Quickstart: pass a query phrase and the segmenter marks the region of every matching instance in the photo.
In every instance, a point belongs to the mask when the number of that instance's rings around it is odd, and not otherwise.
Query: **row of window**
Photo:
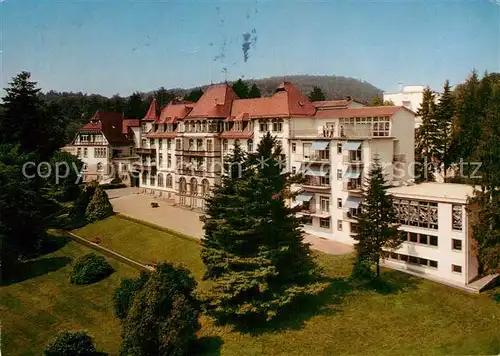
[[[390,259],[388,260],[393,260],[397,261],[421,266],[434,268],[438,268],[438,261],[428,259],[421,257],[419,257],[391,252],[385,252],[384,257]],[[453,264],[451,266],[451,270],[453,273],[462,274],[462,266]]]
[[[94,148],[94,158],[106,158],[107,156],[107,150],[108,149],[99,147],[100,148]],[[83,158],[87,158],[88,156],[88,148],[84,147],[86,148],[83,148]],[[82,157],[82,148],[78,147],[80,148],[77,148],[77,157]]]
[[[165,178],[165,183],[164,180],[164,176],[161,172],[156,175],[149,175],[145,172],[143,172],[142,177],[142,184],[147,186],[148,182],[148,176],[149,178],[149,185],[154,186],[156,185],[156,181],[158,182],[157,186],[160,187],[172,188],[173,186],[173,178],[171,174],[167,174]]]
[[[101,143],[104,141],[104,137],[101,135],[96,135],[80,134],[80,142],[92,142]]]
[[[393,260],[407,263],[417,265],[434,268],[438,268],[438,261],[428,259],[420,257],[413,256],[392,252],[385,252],[383,257]]]
[[[303,143],[303,152],[304,158],[308,158],[311,154],[312,150],[312,143]],[[349,154],[354,156],[352,157],[355,158],[359,157],[359,161],[361,158],[361,148],[356,149],[358,150],[349,150]],[[324,157],[324,159],[329,159],[329,149],[325,149],[327,150],[320,150],[319,153],[320,156]],[[339,155],[343,154],[343,142],[338,142],[336,147],[337,149],[337,154]],[[293,142],[292,141],[291,146],[292,153],[296,153],[297,145],[297,143]]]
[[[259,123],[259,131],[262,132],[266,132],[270,131],[271,126],[272,127],[272,131],[275,132],[282,132],[283,130],[283,121],[281,120],[271,120],[271,122],[268,120],[260,120]]]

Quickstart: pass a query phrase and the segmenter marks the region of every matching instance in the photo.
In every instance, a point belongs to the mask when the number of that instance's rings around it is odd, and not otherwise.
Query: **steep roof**
[[[407,109],[403,106],[378,106],[376,107],[368,107],[352,108],[336,109],[318,110],[315,117],[322,118],[341,118],[339,117],[348,118],[362,117],[385,116],[393,116],[397,112],[401,110],[405,110],[413,114],[415,114],[412,111]]]
[[[106,138],[110,144],[128,144],[131,142],[124,136],[123,131],[124,119],[123,114],[115,112],[105,112],[97,111],[87,124],[86,124],[78,131],[101,131]]]
[[[182,102],[180,103],[170,103],[164,107],[161,111],[159,118],[154,123],[170,123],[177,119],[181,119],[186,117],[192,109],[191,102]]]
[[[192,118],[225,118],[229,116],[231,112],[231,108],[233,101],[238,98],[229,84],[217,84],[209,87],[197,102],[187,117]]]
[[[128,129],[131,127],[140,127],[140,120],[138,119],[123,119],[122,128],[122,132],[125,136],[126,135],[130,132],[129,131]]]
[[[248,114],[250,118],[273,117],[313,116],[317,109],[312,104],[294,85],[288,82],[283,82],[276,90],[273,96],[260,98],[248,99],[238,99],[233,102],[233,106],[231,112],[231,116],[237,117],[243,114]]]
[[[313,102],[312,101],[313,106],[317,108],[318,110],[332,108],[347,108],[350,102],[350,101],[343,99],[341,100],[317,101]]]
[[[143,119],[143,120],[148,121],[154,121],[158,119],[158,107],[157,102],[155,98],[154,97],[150,105],[146,114]]]

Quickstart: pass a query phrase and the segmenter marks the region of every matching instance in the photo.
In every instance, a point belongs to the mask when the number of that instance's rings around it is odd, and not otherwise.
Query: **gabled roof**
[[[237,97],[229,84],[217,84],[209,87],[197,102],[187,117],[192,118],[225,118],[230,116],[232,103]]]
[[[405,110],[414,115],[412,111],[408,109],[403,106],[378,106],[376,107],[368,107],[352,108],[338,109],[318,110],[315,117],[320,118],[348,118],[363,117],[386,116],[392,116],[401,110]]]
[[[187,102],[173,103],[171,102],[162,109],[159,118],[154,122],[159,124],[164,123],[171,123],[178,119],[182,119],[186,117],[192,109],[191,104],[193,103]]]
[[[146,114],[143,119],[143,120],[148,121],[154,121],[158,119],[158,107],[157,102],[155,98],[154,97],[150,105]]]
[[[273,96],[253,99],[238,99],[233,102],[231,116],[237,117],[243,114],[248,114],[250,118],[271,117],[277,117],[312,116],[316,112],[316,108],[312,104],[294,85],[289,82],[283,82],[276,90]]]
[[[124,119],[123,114],[114,112],[105,112],[97,111],[87,124],[86,124],[78,131],[100,131],[106,138],[110,144],[128,144],[131,142],[124,136],[123,131]]]

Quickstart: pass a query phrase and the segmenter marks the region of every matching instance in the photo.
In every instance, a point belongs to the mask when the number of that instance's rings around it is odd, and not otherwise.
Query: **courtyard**
[[[199,239],[203,237],[203,224],[200,220],[201,213],[177,207],[166,201],[156,199],[152,196],[137,193],[137,188],[124,188],[120,189],[106,190],[115,211],[121,214],[161,226]],[[340,255],[349,253],[353,251],[352,246],[335,241],[329,240],[311,235],[305,233],[305,242],[310,243],[312,248],[326,253]],[[157,202],[159,206],[156,208],[151,208],[151,202]]]

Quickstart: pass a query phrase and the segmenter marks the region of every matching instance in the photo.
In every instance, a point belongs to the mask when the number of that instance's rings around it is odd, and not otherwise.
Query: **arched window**
[[[228,141],[229,140],[225,139],[223,141],[223,151],[227,151],[228,149]]]
[[[201,132],[201,123],[200,121],[196,121],[196,132]]]
[[[207,179],[203,179],[202,182],[202,195],[204,196],[208,195],[210,187],[209,182]]]
[[[97,171],[102,171],[103,169],[103,165],[100,161],[97,165]]]
[[[191,121],[191,130],[190,130],[191,132],[195,132],[195,130],[196,126],[195,121]]]
[[[184,177],[181,177],[179,180],[179,190],[180,194],[185,194],[187,190],[187,185],[186,181]]]
[[[153,186],[155,185],[156,181],[156,176],[152,174],[150,176],[150,185]]]
[[[166,177],[166,187],[168,188],[172,188],[172,175],[170,174],[169,173]]]
[[[188,144],[188,150],[193,150],[194,148],[194,141],[193,139],[189,139]]]
[[[206,132],[207,130],[207,123],[208,122],[204,121],[202,123],[202,132]]]
[[[163,175],[162,173],[158,173],[158,187],[164,187]]]
[[[147,184],[147,174],[148,173],[144,172],[142,174],[142,184],[145,185]]]
[[[247,143],[247,150],[248,152],[252,152],[253,150],[253,142],[252,140],[248,140]]]
[[[197,139],[196,144],[196,149],[199,151],[203,150],[203,140],[201,139]]]
[[[196,178],[191,178],[190,183],[190,195],[195,196],[193,195],[197,195],[197,182]]]

